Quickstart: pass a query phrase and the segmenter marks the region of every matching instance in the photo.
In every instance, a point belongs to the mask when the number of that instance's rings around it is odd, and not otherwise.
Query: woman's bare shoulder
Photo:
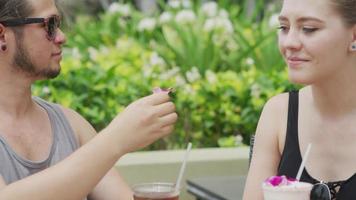
[[[274,111],[285,111],[286,105],[288,108],[288,105],[289,93],[282,93],[277,95],[276,95],[270,98],[265,105],[266,110],[267,109],[270,109]]]
[[[277,125],[283,122],[286,122],[286,119],[288,111],[288,104],[289,94],[287,93],[283,93],[279,94],[270,98],[266,103],[263,109],[261,116],[261,118],[265,118],[269,119],[270,122],[273,122],[277,124]]]
[[[265,105],[260,118],[259,124],[257,128],[257,133],[262,134],[266,136],[260,136],[266,139],[268,138],[270,139],[275,138],[275,142],[277,142],[279,153],[283,150],[287,125],[288,111],[288,107],[289,93],[281,93],[269,99]]]

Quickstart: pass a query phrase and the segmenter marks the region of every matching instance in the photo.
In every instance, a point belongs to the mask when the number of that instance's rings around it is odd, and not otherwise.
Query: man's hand
[[[125,153],[133,151],[137,149],[142,148],[150,144],[156,140],[171,133],[174,127],[174,124],[177,119],[177,114],[175,111],[175,106],[167,93],[157,93],[144,97],[132,103],[110,123],[107,128],[111,134],[117,134],[121,152]]]

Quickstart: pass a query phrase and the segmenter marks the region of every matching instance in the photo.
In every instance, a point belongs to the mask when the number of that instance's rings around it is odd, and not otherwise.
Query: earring
[[[6,51],[7,49],[7,47],[4,43],[2,46],[1,44],[1,49],[2,51]]]
[[[354,43],[351,45],[351,49],[352,51],[356,51],[356,43]]]

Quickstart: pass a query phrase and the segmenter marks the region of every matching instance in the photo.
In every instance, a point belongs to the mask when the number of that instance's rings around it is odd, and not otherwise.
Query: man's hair
[[[0,21],[2,21],[10,19],[23,18],[27,17],[31,15],[33,11],[33,9],[31,5],[28,1],[29,0],[0,0]],[[21,28],[16,27],[12,27],[12,29],[16,35],[16,39],[18,40],[22,38],[23,32]]]
[[[0,21],[17,18],[21,18],[28,17],[33,11],[33,9],[29,2],[26,0],[0,0]]]
[[[356,25],[356,0],[332,0],[332,2],[337,10],[341,15],[342,16],[344,21],[347,26],[352,26]]]

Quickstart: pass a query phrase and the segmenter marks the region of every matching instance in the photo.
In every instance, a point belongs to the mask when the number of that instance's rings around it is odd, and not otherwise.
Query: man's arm
[[[1,190],[1,189],[5,187],[6,185],[4,180],[2,176],[0,174],[0,192]]]
[[[119,158],[126,153],[144,147],[158,139],[167,135],[172,131],[174,124],[177,119],[174,106],[170,101],[168,95],[162,93],[148,96],[136,101],[131,104],[122,112],[103,130],[87,143],[62,161],[55,165],[47,169],[5,186],[0,188],[0,200],[17,200],[21,199],[32,200],[80,200],[85,198],[114,165]]]
[[[89,197],[90,200],[127,200],[132,198],[132,193],[130,188],[124,181],[121,177],[118,172],[114,167],[101,179],[99,183],[90,194]],[[70,109],[66,108],[62,108],[63,111],[70,123],[76,135],[81,146],[85,144],[91,140],[97,134],[95,130],[84,118],[74,111]]]

